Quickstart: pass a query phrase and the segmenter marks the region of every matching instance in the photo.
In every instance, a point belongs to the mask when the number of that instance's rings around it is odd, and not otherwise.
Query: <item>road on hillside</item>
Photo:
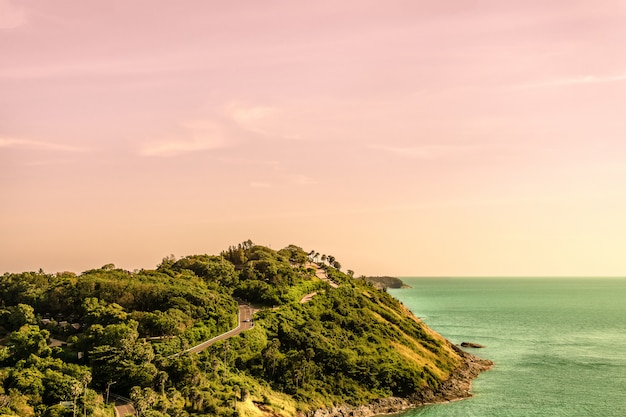
[[[304,304],[312,300],[312,298],[318,294],[318,292],[311,292],[313,293],[306,294],[300,301],[300,303]]]
[[[197,353],[208,348],[210,346],[218,341],[226,339],[239,334],[247,330],[251,329],[254,325],[252,318],[253,315],[256,310],[251,306],[247,304],[239,303],[239,321],[238,326],[231,330],[197,345],[187,350],[186,352]]]
[[[337,288],[340,286],[336,282],[332,281],[328,276],[325,269],[321,268],[316,264],[311,262],[307,262],[307,267],[315,269],[316,277],[326,282],[333,288]],[[318,293],[313,291],[312,293],[306,294],[300,301],[300,303],[306,303],[312,300]]]
[[[252,316],[257,310],[247,304],[239,303],[239,321],[238,326],[231,330],[199,344],[185,351],[191,353],[197,353],[208,348],[210,346],[216,342],[239,334],[244,331],[251,329],[254,324],[252,320]],[[135,410],[130,400],[126,398],[112,394],[110,396],[115,398],[115,408],[117,417],[123,417],[127,415],[135,415]]]
[[[306,266],[315,269],[315,271],[316,277],[326,282],[333,288],[338,288],[339,286],[336,282],[332,281],[328,276],[325,269],[316,264],[317,263],[308,262]]]
[[[116,395],[111,393],[110,397],[114,399],[114,406],[117,417],[123,417],[128,415],[135,416],[136,412],[133,405],[131,400],[127,398]]]
[[[117,416],[122,417],[129,415],[134,416],[135,416],[136,413],[134,408],[132,404],[128,404],[120,403],[118,405],[117,401],[115,407]]]

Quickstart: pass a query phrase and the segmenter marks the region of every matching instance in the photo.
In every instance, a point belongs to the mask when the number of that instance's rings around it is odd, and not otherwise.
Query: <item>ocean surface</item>
[[[491,371],[482,374],[473,384],[474,397],[461,401],[424,407],[404,413],[404,417],[427,416],[527,417],[570,416],[626,416],[626,279],[616,278],[401,278],[411,289],[392,289],[388,292],[400,300],[428,325],[456,344],[467,341],[486,345],[485,349],[466,349],[480,357],[493,360],[496,364]]]

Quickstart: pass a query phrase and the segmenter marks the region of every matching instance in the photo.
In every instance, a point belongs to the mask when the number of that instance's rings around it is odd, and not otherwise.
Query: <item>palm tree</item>
[[[86,417],[87,413],[87,408],[86,410],[87,402],[87,386],[91,381],[92,379],[91,374],[87,373],[85,374],[84,374],[82,378],[83,387],[83,400],[84,416]]]
[[[76,412],[77,400],[79,396],[82,392],[82,386],[79,380],[73,380],[70,388],[73,398],[73,417],[76,417]]]

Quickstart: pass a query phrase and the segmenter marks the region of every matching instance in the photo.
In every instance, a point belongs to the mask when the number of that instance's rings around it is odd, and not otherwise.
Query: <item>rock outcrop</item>
[[[489,370],[493,365],[492,361],[479,358],[456,347],[454,348],[464,361],[462,365],[453,371],[449,379],[441,383],[437,390],[426,389],[414,394],[410,399],[417,405],[423,405],[433,403],[447,402],[467,398],[471,396],[471,389],[472,381],[482,372]]]
[[[485,346],[477,343],[469,342],[462,342],[461,345],[461,347],[472,348],[485,348]]]
[[[441,383],[437,390],[427,388],[413,394],[407,398],[394,397],[378,399],[367,405],[355,406],[345,405],[315,410],[303,414],[304,417],[371,417],[376,415],[396,413],[423,405],[454,401],[470,397],[472,381],[482,372],[489,370],[493,365],[493,361],[481,359],[454,346],[452,347],[464,361],[457,369],[453,371],[449,379]]]

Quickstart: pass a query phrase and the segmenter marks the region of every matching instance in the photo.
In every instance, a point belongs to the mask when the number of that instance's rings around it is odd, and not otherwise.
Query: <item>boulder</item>
[[[471,342],[462,342],[461,345],[461,347],[470,348],[486,348],[484,347],[486,346]]]

